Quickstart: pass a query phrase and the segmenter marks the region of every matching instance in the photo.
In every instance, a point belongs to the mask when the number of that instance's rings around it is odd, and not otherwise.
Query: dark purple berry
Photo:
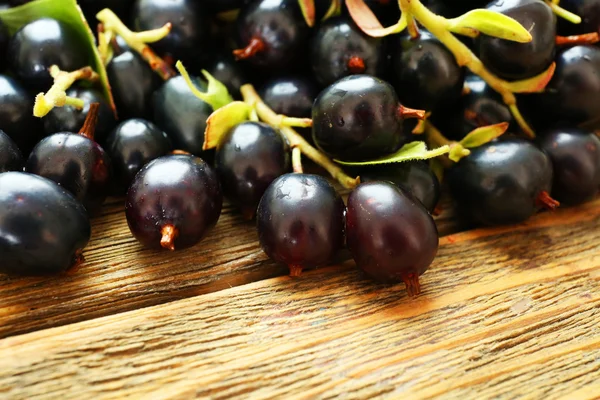
[[[91,232],[90,223],[85,208],[72,196],[53,182],[41,177],[21,172],[7,172],[0,174],[0,253],[2,257],[0,264],[0,273],[31,275],[57,273],[65,271],[83,262],[82,252],[90,238]]]
[[[0,173],[11,171],[22,171],[24,163],[21,151],[19,149],[16,144],[7,134],[0,130]]]
[[[215,168],[223,189],[224,195],[237,205],[248,220],[254,218],[258,204],[268,186],[279,176],[289,172],[290,166],[289,148],[280,133],[270,126],[259,122],[245,122],[236,126],[220,140],[215,157]]]
[[[526,220],[542,207],[556,207],[555,201],[549,197],[552,187],[553,174],[551,161],[548,155],[526,140],[520,139],[505,139],[504,141],[492,142],[471,150],[471,154],[463,159],[448,170],[446,176],[450,191],[461,214],[468,219],[478,224],[491,225],[516,224]]]
[[[574,128],[556,129],[545,133],[540,142],[541,147],[549,156],[552,162],[554,173],[552,192],[552,197],[564,204],[571,205],[579,204],[593,199],[600,190],[600,139],[593,133]]]
[[[318,90],[312,81],[304,77],[279,77],[266,82],[259,91],[262,99],[276,113],[290,117],[307,118],[311,117],[312,106],[315,99],[318,94]]]
[[[132,119],[121,122],[111,133],[106,140],[105,145],[106,151],[110,157],[112,163],[115,180],[115,188],[118,193],[126,193],[126,192],[138,171],[145,165],[156,158],[166,155],[172,150],[171,142],[165,133],[155,125],[147,120],[139,119]]]
[[[306,174],[292,173],[280,176],[268,187],[259,204],[257,214],[257,226],[260,244],[267,255],[275,261],[289,266],[291,276],[299,276],[304,268],[323,266],[332,262],[336,254],[342,249],[344,242],[344,220],[345,206],[340,196],[330,184],[321,176]]]
[[[420,294],[419,276],[426,271],[434,259],[438,249],[439,239],[436,225],[432,217],[416,198],[389,182],[374,181],[361,184],[352,191],[348,199],[346,222],[347,245],[358,267],[375,280],[391,283],[404,281],[410,296]]]
[[[222,195],[218,180],[212,168],[200,158],[190,155],[168,155],[154,160],[142,168],[136,176],[128,191],[126,201],[126,215],[129,227],[135,238],[144,245],[151,248],[182,249],[193,246],[203,239],[216,224],[220,216],[222,205]]]

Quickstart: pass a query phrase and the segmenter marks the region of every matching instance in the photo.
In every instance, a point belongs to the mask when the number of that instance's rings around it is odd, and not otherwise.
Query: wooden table
[[[464,231],[448,211],[437,219],[442,236],[439,256],[422,279],[423,293],[415,299],[407,298],[403,285],[380,286],[362,277],[351,262],[308,272],[296,280],[285,276],[286,268],[271,263],[259,249],[254,228],[227,207],[214,233],[194,249],[173,253],[144,250],[129,236],[120,200],[112,200],[101,217],[94,221],[93,239],[85,254],[87,262],[75,275],[50,278],[11,279],[0,275],[0,396],[4,399],[56,398],[60,399],[143,398],[357,398],[427,398],[484,399],[488,398],[569,399],[600,398],[600,200],[582,207],[541,214],[524,224],[510,227]]]

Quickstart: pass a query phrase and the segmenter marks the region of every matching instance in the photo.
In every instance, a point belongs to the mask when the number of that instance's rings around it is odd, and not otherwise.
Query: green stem
[[[559,6],[559,1],[551,1],[545,0],[546,3],[558,17],[560,17],[574,24],[580,24],[582,20],[581,21],[581,17]]]
[[[330,175],[346,188],[353,188],[360,182],[360,178],[353,178],[344,173],[342,169],[331,160],[320,152],[306,141],[302,136],[289,126],[281,125],[282,117],[276,113],[265,104],[251,84],[246,84],[241,87],[241,93],[245,102],[254,107],[260,119],[272,126],[279,128],[281,132],[285,137],[292,148],[296,148],[307,157],[328,171]]]
[[[299,147],[296,147],[292,148],[292,163],[293,171],[296,173],[303,173],[303,169],[301,159],[301,150]]]
[[[502,96],[504,102],[512,111],[517,110],[516,105],[517,101],[515,96],[509,89],[509,83],[499,78],[487,70],[479,58],[463,43],[448,30],[448,23],[446,19],[433,13],[429,10],[418,0],[399,0],[402,8],[407,10],[419,22],[445,45],[454,55],[459,66],[465,66],[475,74],[481,77],[485,82]],[[518,112],[519,118],[515,115],[515,120],[517,121],[524,132],[530,137],[534,136],[533,130],[522,117]]]

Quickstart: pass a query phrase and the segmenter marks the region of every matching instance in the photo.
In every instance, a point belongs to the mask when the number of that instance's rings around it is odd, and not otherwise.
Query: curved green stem
[[[559,6],[559,1],[555,0],[550,1],[546,0],[546,3],[558,17],[560,17],[574,24],[580,24],[582,20],[581,17]]]
[[[344,173],[342,169],[331,160],[311,145],[298,133],[292,128],[281,123],[284,117],[276,113],[268,106],[264,102],[251,84],[247,84],[242,86],[240,90],[244,100],[248,104],[254,107],[259,118],[270,125],[279,128],[281,132],[285,137],[292,148],[296,148],[307,157],[328,171],[330,175],[346,188],[354,188],[360,181],[359,177],[353,178]]]
[[[448,20],[433,13],[428,9],[418,0],[399,0],[402,8],[407,10],[419,22],[445,45],[454,55],[459,66],[465,66],[475,74],[481,77],[485,82],[502,96],[504,103],[514,112],[516,109],[518,114],[514,116],[524,133],[530,137],[534,137],[533,130],[522,117],[518,110],[516,105],[517,101],[515,95],[509,89],[510,83],[499,78],[487,70],[479,58],[463,43],[449,31]]]

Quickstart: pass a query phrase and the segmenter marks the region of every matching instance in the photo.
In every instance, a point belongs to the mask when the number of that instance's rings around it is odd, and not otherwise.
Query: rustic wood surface
[[[124,212],[124,203],[122,199],[111,199],[100,217],[93,220],[92,240],[84,253],[86,262],[75,274],[61,277],[25,278],[13,278],[0,274],[0,338],[44,328],[48,328],[198,295],[286,274],[287,268],[270,261],[262,251],[257,241],[255,225],[246,221],[231,207],[226,205],[216,228],[198,246],[175,253],[145,249],[135,241],[128,229]],[[446,234],[457,232],[462,228],[453,217],[449,204],[446,200],[443,204],[444,211],[437,219],[440,232]],[[345,255],[340,254],[342,262]]]
[[[267,262],[255,243],[254,232],[228,211],[219,225],[218,234],[192,253],[184,252],[175,260],[139,248],[129,238],[119,210],[108,211],[95,231],[95,240],[87,253],[88,264],[76,275],[57,282],[49,280],[2,280],[0,289],[2,334],[9,337],[0,340],[0,397],[14,399],[53,398],[232,398],[459,398],[591,399],[600,396],[600,201],[577,208],[541,214],[524,224],[512,227],[466,231],[442,237],[438,258],[422,279],[423,293],[413,300],[406,297],[403,286],[377,285],[362,277],[350,262],[305,273],[300,279],[279,276],[285,271]]]

